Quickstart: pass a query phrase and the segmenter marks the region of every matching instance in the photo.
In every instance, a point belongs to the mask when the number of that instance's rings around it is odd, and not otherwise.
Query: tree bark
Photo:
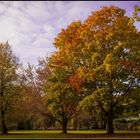
[[[65,121],[62,123],[62,127],[63,133],[65,133],[66,135],[67,131],[67,121]]]
[[[8,132],[6,127],[5,116],[3,111],[1,111],[1,128],[2,134],[7,134]]]
[[[113,124],[113,116],[112,111],[110,111],[107,113],[106,120],[107,121],[106,124],[107,134],[113,134],[114,133]]]

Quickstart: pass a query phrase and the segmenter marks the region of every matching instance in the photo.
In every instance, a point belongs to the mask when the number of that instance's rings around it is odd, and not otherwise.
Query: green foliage
[[[20,96],[19,92],[21,89],[22,77],[22,73],[20,73],[20,65],[18,61],[18,59],[13,53],[9,44],[8,45],[8,42],[4,43],[1,43],[0,46],[0,117],[1,127],[2,133],[7,133],[6,122],[8,119],[7,113],[9,113],[14,106],[16,102]]]
[[[136,4],[134,7],[133,17],[136,21],[140,21],[140,16],[138,15],[140,11],[140,6],[139,8]]]
[[[79,98],[78,94],[74,91],[69,83],[69,72],[62,67],[58,65],[59,64],[54,61],[57,57],[54,55],[49,59],[48,66],[51,72],[50,75],[48,75],[46,79],[47,81],[45,85],[45,91],[44,102],[48,111],[53,118],[61,124],[63,128],[63,132],[66,133],[67,125],[68,121],[72,119],[76,114],[77,112],[76,108],[78,104]]]
[[[75,107],[76,109],[77,100],[77,96],[74,92],[69,86],[68,84],[63,82],[63,83],[61,82],[63,75],[62,77],[62,73],[61,75],[57,75],[58,73],[56,75],[57,80],[56,81],[52,81],[51,78],[49,82],[50,86],[48,87],[46,87],[46,91],[45,100],[46,104],[48,107],[49,111],[51,111],[51,112],[56,118],[61,120],[62,122],[62,114],[64,113],[69,114],[73,113],[72,114],[76,111]],[[53,74],[53,79],[54,77],[54,72]]]

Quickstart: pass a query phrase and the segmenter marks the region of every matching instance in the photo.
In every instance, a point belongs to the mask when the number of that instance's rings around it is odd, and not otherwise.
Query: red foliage
[[[132,62],[128,60],[122,60],[121,62],[122,66],[123,64],[125,68],[128,69],[132,68],[134,66],[133,62]]]
[[[74,75],[69,76],[67,80],[67,81],[73,89],[79,92],[80,91],[80,87],[82,82],[82,80],[78,74],[74,74]]]

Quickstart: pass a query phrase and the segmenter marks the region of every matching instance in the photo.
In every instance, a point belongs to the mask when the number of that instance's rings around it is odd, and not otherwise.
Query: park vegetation
[[[29,63],[25,69],[20,63],[18,58],[14,55],[8,42],[0,44],[0,125],[2,134],[7,134],[8,130],[21,129],[57,129],[61,128],[63,133],[67,133],[67,129],[106,129],[107,134],[114,134],[114,126],[116,122],[130,122],[129,123],[133,121],[128,119],[131,117],[135,117],[135,124],[138,123],[139,130],[140,120],[139,116],[140,112],[140,33],[136,28],[134,24],[135,20],[139,21],[139,17],[137,13],[139,12],[139,7],[135,6],[134,19],[125,15],[125,10],[119,8],[114,6],[109,7],[106,7],[94,12],[82,22],[78,20],[71,23],[66,29],[62,29],[54,39],[54,46],[56,50],[50,57],[39,59],[37,67]]]

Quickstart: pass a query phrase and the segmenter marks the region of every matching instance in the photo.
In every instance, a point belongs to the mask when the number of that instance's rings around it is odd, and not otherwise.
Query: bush
[[[33,128],[32,124],[28,121],[21,121],[23,122],[19,122],[17,126],[17,129],[20,130],[29,130],[33,129]]]

